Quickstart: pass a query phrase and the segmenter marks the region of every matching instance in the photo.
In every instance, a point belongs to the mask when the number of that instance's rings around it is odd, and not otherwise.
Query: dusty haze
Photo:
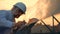
[[[51,15],[54,15],[60,22],[60,0],[0,0],[0,10],[11,10],[11,9],[15,3],[20,2],[24,2],[22,3],[26,4],[27,7],[26,14],[21,16],[20,18],[16,19],[16,21],[19,21],[22,20],[20,21],[25,20],[27,23],[30,18],[34,18],[43,19],[46,23],[48,25],[52,26],[52,19]],[[58,24],[55,20],[55,25],[57,25]]]

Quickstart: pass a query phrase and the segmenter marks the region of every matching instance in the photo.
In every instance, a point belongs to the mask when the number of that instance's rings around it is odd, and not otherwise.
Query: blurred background
[[[47,25],[52,26],[52,16],[50,15],[54,15],[60,22],[60,0],[0,0],[0,10],[11,10],[11,9],[15,3],[20,2],[24,2],[22,3],[26,4],[27,10],[26,9],[26,13],[27,14],[23,15],[17,19],[16,18],[16,22],[25,20],[27,22],[30,20],[28,19],[34,18],[38,18],[39,20],[42,19],[45,23]],[[39,22],[33,27],[31,32],[34,33],[38,33],[43,32],[41,33],[49,32],[47,28],[44,26],[41,25],[45,25]],[[57,26],[59,24],[55,21],[54,25]],[[36,27],[36,25],[37,25],[37,26]]]

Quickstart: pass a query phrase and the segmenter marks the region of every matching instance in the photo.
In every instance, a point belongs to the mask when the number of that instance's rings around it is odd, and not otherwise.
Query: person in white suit
[[[25,14],[26,8],[25,4],[21,2],[17,2],[19,3],[16,3],[10,11],[6,10],[0,10],[0,34],[11,34],[11,29],[15,24],[15,18],[17,18],[23,14]]]

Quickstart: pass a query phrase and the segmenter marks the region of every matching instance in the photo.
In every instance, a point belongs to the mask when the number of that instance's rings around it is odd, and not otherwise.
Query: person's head
[[[23,2],[19,2],[15,4],[12,9],[12,12],[15,18],[18,18],[20,15],[25,14],[26,8],[25,4],[21,3]]]

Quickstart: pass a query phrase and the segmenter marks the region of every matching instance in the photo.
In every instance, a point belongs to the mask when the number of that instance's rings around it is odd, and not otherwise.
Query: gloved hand
[[[23,21],[18,21],[15,25],[15,29],[20,28],[24,25],[26,24],[25,20]]]
[[[26,24],[26,22],[24,21],[20,21],[17,23],[16,24],[17,27],[21,27],[21,26]]]
[[[22,26],[26,24],[25,20],[23,21],[19,21],[16,23],[13,31],[15,32],[21,28],[24,27]]]

